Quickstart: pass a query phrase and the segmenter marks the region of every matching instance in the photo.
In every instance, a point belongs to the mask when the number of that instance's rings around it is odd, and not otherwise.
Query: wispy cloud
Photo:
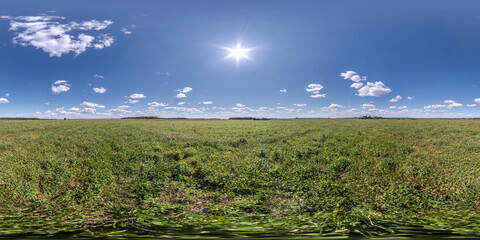
[[[134,104],[135,104],[139,102],[139,100],[135,100],[129,99],[127,100],[123,103]]]
[[[283,93],[287,93],[287,89],[281,89],[280,92]]]
[[[84,101],[84,102],[78,105],[82,106],[86,108],[98,108],[102,109],[106,107],[105,106],[100,104],[88,102]]]
[[[169,105],[167,104],[162,102],[160,103],[153,101],[155,102],[152,102],[148,103],[148,106],[153,107],[164,107]]]

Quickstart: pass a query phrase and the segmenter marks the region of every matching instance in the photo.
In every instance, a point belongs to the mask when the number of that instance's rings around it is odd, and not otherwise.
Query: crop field
[[[414,119],[293,119],[263,121],[197,120],[0,120],[0,236],[40,235],[103,236],[158,236],[184,234],[210,236],[263,236],[294,235],[319,236],[342,235],[374,236],[395,234],[406,235],[422,232],[480,236],[480,120]]]

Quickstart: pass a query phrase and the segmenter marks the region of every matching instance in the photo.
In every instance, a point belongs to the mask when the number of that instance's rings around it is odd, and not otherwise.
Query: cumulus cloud
[[[168,104],[162,102],[160,103],[153,101],[155,102],[152,102],[148,103],[148,106],[153,107],[164,107],[168,105]]]
[[[130,94],[130,98],[135,99],[140,99],[145,98],[147,97],[143,94],[135,93],[131,95]]]
[[[364,97],[365,96],[380,97],[385,95],[391,92],[391,89],[384,84],[383,82],[379,81],[378,81],[374,83],[371,82],[367,82],[367,84],[359,89],[358,90],[358,96]]]
[[[214,103],[210,101],[209,101],[205,101],[201,102],[205,105],[209,105]]]
[[[445,106],[449,109],[462,107],[463,105],[463,104],[455,102],[456,101],[450,100],[445,100],[444,103],[449,105]]]
[[[99,21],[97,20],[84,21],[79,23],[75,22],[61,23],[66,18],[58,16],[20,16],[16,17],[8,16],[1,16],[0,18],[11,21],[9,30],[14,32],[15,36],[12,43],[22,46],[32,46],[45,52],[51,57],[55,56],[60,57],[64,54],[72,52],[78,55],[84,52],[89,48],[103,49],[105,47],[109,47],[114,42],[114,38],[108,34],[102,34],[98,36],[89,35],[83,32],[74,37],[72,32],[76,33],[80,31],[99,31],[105,29],[114,22],[110,20]]]
[[[364,104],[362,106],[363,109],[374,109],[375,107],[375,105],[368,103]]]
[[[185,94],[180,92],[181,93],[179,93],[175,96],[178,98],[186,98],[186,95]]]
[[[187,93],[193,90],[191,87],[186,87],[182,89],[177,90],[180,92],[183,93]]]
[[[409,96],[408,95],[407,100],[413,100],[415,98],[410,96]]]
[[[478,105],[474,104],[470,104],[465,106],[469,107],[476,107]]]
[[[478,98],[474,99],[475,104],[476,103],[479,103],[480,105],[480,98]]]
[[[58,80],[51,85],[51,89],[53,94],[58,94],[60,93],[69,91],[70,89],[71,84],[67,81],[65,80]]]
[[[139,100],[135,100],[129,99],[127,100],[123,103],[134,104],[135,104],[139,102]]]
[[[49,102],[45,102],[44,104],[48,106],[48,105],[52,104]]]
[[[103,105],[98,104],[84,101],[83,103],[79,104],[79,105],[84,107],[87,108],[98,108],[102,109],[106,107]]]
[[[352,84],[351,83],[350,88],[358,89],[361,88],[364,84],[360,82],[356,82]]]
[[[96,74],[92,77],[97,78],[103,79],[105,77],[102,75]]]
[[[389,100],[389,102],[397,102],[403,98],[399,95],[396,96],[396,97]]]
[[[281,89],[280,92],[283,93],[287,93],[287,89]]]
[[[238,108],[242,108],[246,106],[243,104],[237,103],[236,106]]]
[[[9,103],[9,100],[5,98],[0,98],[0,104],[4,104]]]
[[[362,97],[369,96],[376,97],[380,97],[385,95],[391,92],[391,89],[384,84],[384,83],[380,81],[374,82],[376,83],[370,82],[362,83],[362,81],[366,81],[367,77],[366,76],[360,77],[356,72],[352,71],[346,71],[345,73],[341,73],[340,76],[344,77],[344,79],[348,79],[354,82],[350,85],[350,89],[351,88],[357,89],[357,95]]]
[[[186,103],[184,102],[179,102],[176,104],[180,105],[184,105]]]
[[[327,107],[327,108],[331,110],[337,110],[345,107],[341,106],[343,105],[336,104],[332,104]]]
[[[342,73],[339,75],[345,78],[343,79],[349,79],[356,83],[359,83],[361,81],[366,81],[366,76],[362,77],[359,76],[356,72],[352,71],[348,71],[344,73]]]
[[[131,111],[126,109],[130,108],[130,106],[126,105],[121,105],[114,109],[110,109],[106,111],[108,114],[113,115],[122,115],[127,113],[131,113]]]
[[[93,88],[93,90],[95,93],[99,93],[102,94],[106,92],[108,90],[106,88],[102,87],[98,88]]]
[[[5,97],[9,97],[10,95],[11,94],[7,93],[6,92]]]
[[[307,104],[293,104],[294,106],[301,107],[307,106]]]
[[[438,104],[436,105],[432,105],[424,106],[424,109],[437,109],[444,108],[447,106],[442,104]]]

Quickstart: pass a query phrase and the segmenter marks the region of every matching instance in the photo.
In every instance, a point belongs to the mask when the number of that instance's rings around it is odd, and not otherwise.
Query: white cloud
[[[319,91],[324,88],[323,87],[323,86],[319,84],[309,84],[306,90],[308,92],[314,92]]]
[[[479,103],[480,105],[480,98],[478,98],[474,99],[475,104],[476,103]]]
[[[79,104],[79,105],[84,107],[87,108],[98,108],[102,109],[106,107],[103,105],[98,104],[84,101],[83,103]]]
[[[376,83],[368,82],[365,84],[361,83],[361,81],[367,81],[367,76],[361,77],[355,72],[353,71],[348,71],[344,73],[339,74],[345,79],[349,79],[353,81],[354,83],[350,85],[350,88],[358,89],[358,93],[357,95],[362,97],[367,96],[380,97],[385,95],[392,91],[391,90],[391,89],[384,84],[384,83],[380,81],[374,82]]]
[[[126,35],[133,33],[125,28],[122,28],[121,30],[124,34],[128,34]]]
[[[463,104],[455,102],[456,101],[450,100],[445,100],[444,103],[447,104],[448,104],[447,107],[449,109],[462,107],[463,105]]]
[[[399,95],[396,96],[396,97],[389,100],[389,102],[397,102],[403,98]]]
[[[135,104],[139,102],[139,100],[135,100],[129,99],[127,100],[123,103],[134,104]]]
[[[236,106],[238,108],[243,108],[246,106],[243,104],[237,103]]]
[[[363,85],[363,83],[359,82],[354,82],[354,83],[350,85],[350,88],[358,89],[362,87]]]
[[[176,104],[180,105],[184,105],[186,103],[184,102],[180,102]]]
[[[153,107],[164,107],[168,105],[168,104],[162,102],[160,103],[153,101],[155,102],[152,102],[148,103],[148,106]]]
[[[365,96],[380,97],[385,95],[392,91],[392,90],[383,83],[384,82],[378,81],[374,83],[370,82],[367,82],[367,84],[358,90],[358,96],[364,97]]]
[[[106,88],[102,87],[98,88],[93,88],[93,90],[95,93],[99,93],[102,94],[106,92],[108,90]]]
[[[362,106],[363,109],[374,109],[375,107],[375,105],[368,103],[364,104]]]
[[[392,109],[396,109],[398,107],[396,106],[391,106],[388,108]]]
[[[444,108],[447,106],[445,105],[440,104],[436,105],[432,105],[424,106],[424,109],[437,109]]]
[[[186,95],[183,93],[179,93],[175,96],[178,98],[186,98]]]
[[[74,107],[73,107],[69,109],[69,111],[82,114],[93,114],[97,111],[96,110],[95,108],[88,108],[88,107],[81,109]]]
[[[326,96],[326,94],[315,94],[310,96],[312,98],[325,98]]]
[[[476,107],[478,105],[474,104],[470,104],[465,106],[469,107]]]
[[[103,79],[105,77],[102,75],[96,74],[92,77],[97,78]]]
[[[48,105],[52,104],[49,102],[45,102],[44,104],[48,106]]]
[[[182,112],[195,113],[200,113],[204,112],[205,109],[201,108],[202,109],[194,108],[177,107],[165,107],[165,110],[170,110]]]
[[[205,105],[213,104],[213,102],[209,101],[203,101],[202,103]]]
[[[130,108],[131,107],[127,105],[121,105],[114,109],[107,110],[106,112],[112,115],[121,115],[129,113],[131,113],[132,112],[126,109]]]
[[[356,83],[359,83],[361,81],[366,81],[366,77],[360,77],[356,72],[352,71],[348,71],[344,73],[342,73],[339,75],[345,78],[343,79],[349,79]]]
[[[287,89],[281,89],[280,92],[283,93],[287,93]]]
[[[301,107],[307,106],[307,104],[293,104],[294,106]]]
[[[76,36],[69,32],[88,31],[98,31],[103,30],[114,22],[110,20],[100,21],[96,20],[84,21],[79,23],[75,22],[63,23],[58,22],[65,19],[64,17],[54,16],[22,16],[16,17],[6,16],[2,16],[3,19],[10,20],[10,26],[9,30],[14,32],[15,36],[12,43],[24,46],[31,46],[40,49],[52,56],[60,57],[64,54],[72,52],[78,55],[93,47],[99,49],[110,46],[113,42],[114,38],[106,33],[95,37],[81,32]]]
[[[407,99],[408,100],[413,100],[415,98],[413,97],[408,96]]]
[[[71,84],[67,81],[65,80],[58,80],[51,85],[51,89],[53,94],[58,94],[60,93],[69,91],[70,89]]]
[[[343,79],[349,79],[355,75],[356,75],[356,72],[352,71],[348,71],[344,73],[342,73],[339,75],[345,78]]]
[[[9,97],[10,95],[11,94],[7,93],[6,92],[5,97]]]
[[[135,99],[140,99],[145,98],[147,97],[143,94],[133,93],[135,94],[130,95],[130,98]]]
[[[0,104],[4,104],[9,103],[9,100],[5,98],[0,98]]]
[[[186,87],[182,89],[177,90],[180,92],[183,93],[187,93],[193,90],[191,87]]]
[[[406,106],[399,106],[398,109],[406,109],[408,107]]]
[[[327,108],[331,110],[337,110],[345,107],[341,106],[343,105],[336,104],[332,104],[327,107]]]

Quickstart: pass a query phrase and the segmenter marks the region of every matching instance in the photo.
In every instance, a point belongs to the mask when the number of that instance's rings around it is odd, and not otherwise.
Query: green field
[[[480,235],[480,120],[412,119],[300,119],[267,121],[185,120],[0,120],[0,236],[70,233],[80,236],[121,236],[199,234],[221,236],[250,235],[327,235],[357,234],[361,235],[410,234],[419,231],[434,233]]]

